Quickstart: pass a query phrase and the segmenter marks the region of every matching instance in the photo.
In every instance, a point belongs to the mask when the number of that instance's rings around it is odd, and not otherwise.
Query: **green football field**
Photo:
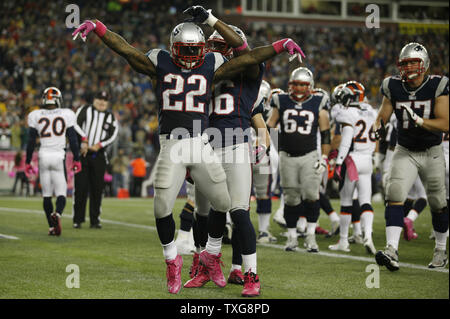
[[[42,198],[0,197],[0,298],[138,298],[153,299],[163,298],[200,299],[217,298],[221,299],[240,298],[242,286],[228,285],[224,288],[218,288],[211,282],[198,289],[182,289],[178,295],[171,295],[167,292],[164,259],[155,226],[152,199],[119,199],[105,198],[102,207],[102,219],[103,229],[89,229],[89,222],[85,223],[83,229],[73,229],[70,216],[72,202],[69,197],[62,223],[63,231],[61,237],[51,237],[47,235],[48,228],[42,208]],[[326,238],[322,235],[316,236],[321,252],[313,255],[302,249],[298,252],[285,252],[283,248],[286,238],[279,235],[285,230],[271,221],[271,232],[278,237],[278,243],[271,245],[258,245],[258,271],[261,282],[261,298],[267,299],[378,298],[449,298],[449,269],[429,270],[426,265],[431,261],[435,241],[428,239],[431,228],[431,217],[427,208],[414,224],[419,238],[410,242],[401,239],[399,252],[401,269],[393,273],[384,268],[378,270],[373,256],[368,255],[362,245],[352,244],[350,253],[329,251],[327,246],[336,242],[338,238]],[[375,204],[374,242],[377,249],[381,249],[385,244],[383,204]],[[224,275],[228,275],[231,264],[231,245],[223,245]],[[70,265],[76,265],[79,272],[79,288],[67,288],[66,283],[74,273]],[[183,283],[189,279],[188,271],[192,260],[192,256],[183,256],[184,263],[182,274]],[[177,199],[174,211],[175,223],[179,226],[179,214],[184,204],[184,199]],[[330,224],[327,216],[322,211],[319,225],[328,229]],[[254,202],[252,202],[252,219],[257,229],[257,219]],[[273,212],[279,207],[277,199],[273,204]],[[335,209],[339,207],[338,201],[332,201]],[[298,239],[301,246],[304,239]]]

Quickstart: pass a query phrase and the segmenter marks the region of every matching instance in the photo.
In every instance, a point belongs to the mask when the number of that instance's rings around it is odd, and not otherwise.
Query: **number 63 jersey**
[[[40,139],[40,153],[45,152],[57,152],[64,156],[66,143],[66,132],[67,128],[74,126],[76,122],[76,118],[75,113],[71,110],[58,108],[56,109],[40,109],[32,111],[28,116],[28,127],[37,129]]]
[[[397,119],[398,139],[398,144],[412,151],[423,151],[433,146],[440,144],[442,139],[442,132],[432,132],[419,127],[415,127],[409,120],[406,111],[401,108],[400,104],[405,104],[411,107],[414,112],[424,119],[431,119],[435,118],[434,110],[436,97],[449,94],[449,79],[445,76],[431,75],[425,77],[423,82],[418,88],[412,89],[408,87],[408,85],[403,82],[399,76],[392,76],[384,79],[381,86],[381,93],[391,101]]]
[[[279,149],[286,152],[291,156],[302,156],[317,149],[317,139],[319,112],[325,107],[328,100],[326,96],[310,95],[305,101],[299,102],[292,100],[288,94],[277,94],[272,97],[271,105],[279,110],[280,133],[279,142]]]

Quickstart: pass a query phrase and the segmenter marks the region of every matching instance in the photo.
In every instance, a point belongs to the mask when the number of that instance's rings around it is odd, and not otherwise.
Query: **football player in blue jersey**
[[[245,70],[251,65],[257,65],[285,51],[292,55],[303,54],[299,46],[291,39],[279,40],[270,45],[257,48],[228,62],[218,53],[206,53],[204,34],[200,27],[193,23],[181,23],[172,30],[170,37],[169,51],[158,49],[151,50],[146,54],[135,48],[119,35],[111,31],[99,20],[85,20],[72,34],[75,40],[80,34],[83,41],[92,30],[108,47],[126,59],[134,70],[150,77],[158,99],[158,114],[161,149],[155,167],[155,184],[154,211],[158,235],[162,245],[167,268],[167,285],[170,293],[179,293],[181,286],[182,257],[178,254],[174,239],[175,231],[175,223],[171,212],[188,168],[196,186],[209,200],[213,208],[208,225],[208,243],[200,258],[217,284],[224,285],[222,281],[223,276],[220,266],[220,242],[225,229],[226,213],[231,207],[231,200],[228,192],[225,173],[204,132],[207,126],[212,85],[223,80],[231,79]],[[207,11],[204,15],[199,15],[196,20],[214,26],[219,20]]]
[[[328,100],[325,96],[312,95],[314,81],[312,72],[308,68],[300,67],[291,72],[289,84],[289,94],[276,94],[272,100],[275,106],[267,123],[268,127],[275,127],[280,122],[279,146],[280,152],[280,174],[284,197],[284,216],[288,230],[288,237],[285,248],[286,252],[296,250],[298,245],[297,234],[297,223],[300,207],[302,200],[307,220],[305,246],[308,252],[318,252],[319,248],[315,239],[315,230],[320,211],[319,196],[320,181],[323,173],[327,167],[328,154],[330,150],[330,132],[328,111],[324,107]],[[320,158],[317,151],[317,133],[320,129],[322,155]]]
[[[260,282],[257,273],[256,238],[254,229],[250,219],[249,208],[252,180],[251,151],[250,147],[251,127],[262,130],[262,138],[258,140],[258,147],[255,151],[259,160],[264,157],[270,144],[270,139],[262,115],[256,110],[262,99],[257,97],[264,70],[264,64],[250,66],[250,67],[230,80],[215,83],[210,118],[210,131],[212,138],[211,143],[216,153],[222,160],[222,165],[226,173],[228,189],[231,200],[230,216],[234,226],[232,239],[233,255],[233,266],[228,279],[229,283],[244,284],[242,296],[258,296],[260,292]],[[221,20],[213,25],[216,30],[208,40],[208,51],[217,52],[230,59],[250,51],[244,33],[238,27],[225,25]],[[213,279],[205,265],[200,263],[194,277],[183,286],[189,288],[201,287],[209,281]],[[195,218],[205,218],[209,210],[208,201],[200,191],[196,191],[196,204],[199,211]],[[202,7],[196,6],[190,8],[185,11],[195,18],[207,11]],[[198,245],[200,250],[205,241],[205,237]],[[244,267],[244,275],[242,276],[241,263]]]
[[[387,244],[384,251],[378,251],[376,255],[376,263],[385,266],[391,271],[399,270],[398,253],[399,240],[404,224],[403,204],[417,176],[421,178],[426,190],[432,216],[432,224],[436,235],[434,252],[432,260],[429,264],[429,268],[444,268],[448,261],[446,250],[446,233],[448,229],[449,221],[445,190],[445,162],[442,144],[442,132],[449,132],[449,80],[446,76],[432,75],[426,75],[430,62],[426,48],[418,43],[409,43],[402,48],[398,60],[399,76],[391,76],[384,79],[381,86],[381,92],[383,96],[382,104],[375,124],[376,136],[379,138],[385,135],[383,128],[394,112],[397,119],[398,138],[388,175],[386,190],[386,196],[387,204],[385,213],[386,221],[386,238]]]

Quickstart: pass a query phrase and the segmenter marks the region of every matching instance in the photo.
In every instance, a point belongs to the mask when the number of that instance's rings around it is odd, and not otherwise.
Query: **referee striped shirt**
[[[78,132],[82,137],[86,137],[88,142],[88,146],[92,146],[100,142],[103,148],[104,148],[113,143],[118,134],[119,126],[117,121],[112,113],[107,110],[103,112],[99,111],[92,105],[84,105],[76,110],[77,123],[83,132]]]

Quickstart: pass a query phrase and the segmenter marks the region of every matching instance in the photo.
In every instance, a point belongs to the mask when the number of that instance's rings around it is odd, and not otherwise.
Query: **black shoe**
[[[90,228],[101,229],[102,227],[103,226],[99,223],[97,224],[92,224],[91,223]]]
[[[81,229],[81,223],[74,223],[73,226],[74,227],[72,228]]]

